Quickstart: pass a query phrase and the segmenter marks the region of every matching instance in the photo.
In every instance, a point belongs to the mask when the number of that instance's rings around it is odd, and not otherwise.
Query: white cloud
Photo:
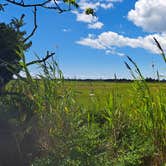
[[[94,24],[89,24],[88,27],[90,29],[101,29],[102,28],[104,24],[103,23],[98,21],[99,22],[92,23]]]
[[[122,57],[126,55],[125,54],[120,52],[116,51],[117,50],[113,48],[109,50],[107,50],[105,51],[106,55],[117,55]]]
[[[121,0],[119,1],[120,0],[115,1],[109,0],[92,0],[94,1],[88,0],[81,0],[78,2],[81,9],[84,10],[87,8],[92,8],[96,10],[100,9],[98,8],[108,9],[113,7],[113,3],[117,2],[121,2]]]
[[[98,42],[98,41],[94,39],[94,40],[88,37],[89,38],[85,38],[79,41],[77,41],[77,45],[78,44],[82,45],[87,46],[98,49],[105,49],[105,47]]]
[[[155,37],[159,40],[162,47],[165,48],[166,48],[166,34],[158,34],[150,35],[143,37],[131,38],[120,35],[114,32],[108,31],[109,32],[104,32],[97,36],[91,35],[90,34],[87,38],[83,38],[79,41],[77,41],[77,45],[78,44],[91,47],[94,48],[103,50],[107,51],[105,52],[110,54],[114,47],[125,47],[138,48],[142,48],[149,51],[153,53],[159,53],[159,51],[153,39],[153,37]]]
[[[98,18],[94,16],[85,14],[86,13],[80,13],[77,11],[73,11],[74,14],[76,14],[76,20],[80,22],[88,23],[88,28],[91,29],[101,29],[102,28],[104,24],[102,22],[98,21]]]
[[[112,3],[104,4],[106,3],[102,3],[100,4],[101,8],[106,9],[112,8],[113,6],[113,4]]]
[[[93,2],[86,0],[80,0],[79,3],[79,5],[80,9],[85,10],[87,8],[91,8],[96,9],[100,6],[100,2],[94,2],[93,0]]]
[[[128,15],[128,19],[132,21],[136,26],[142,27],[145,31],[150,32],[156,32],[161,33],[166,32],[166,0],[138,0],[135,4],[135,8],[130,11],[129,11]]]
[[[80,10],[79,12],[77,11],[73,11],[73,12],[76,16],[76,20],[80,22],[88,23],[88,28],[93,29],[100,29],[102,28],[104,24],[102,22],[98,21],[98,17],[90,15],[86,15],[85,12],[85,11],[87,8],[91,8],[95,10],[96,11],[100,8],[105,9],[109,9],[113,7],[113,3],[120,2],[124,1],[122,0],[92,0],[94,1],[90,0],[82,0],[78,1],[78,2]]]
[[[76,16],[76,20],[80,22],[91,23],[95,22],[99,19],[98,18],[91,15],[88,15],[83,12],[84,13],[80,13],[77,11],[73,11],[73,12]]]

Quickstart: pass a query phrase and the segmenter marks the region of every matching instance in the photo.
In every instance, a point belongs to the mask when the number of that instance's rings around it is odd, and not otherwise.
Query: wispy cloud
[[[69,28],[65,28],[61,30],[64,32],[70,32],[72,30]]]
[[[106,50],[105,53],[107,55],[114,55],[121,56],[121,57],[125,56],[125,54],[117,51],[115,48],[111,48],[113,49]]]
[[[94,1],[90,0],[81,0],[78,2],[81,9],[85,10],[87,8],[92,8],[96,10],[100,9],[98,8],[108,9],[112,8],[114,5],[114,3],[122,2],[124,0],[92,0]]]
[[[93,29],[101,29],[102,28],[104,24],[103,23],[98,21],[99,22],[92,23],[94,24],[90,24],[89,23],[88,28]]]

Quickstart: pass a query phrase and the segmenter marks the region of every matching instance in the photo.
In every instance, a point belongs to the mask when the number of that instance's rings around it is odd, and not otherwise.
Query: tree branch
[[[37,60],[33,61],[30,62],[25,65],[27,66],[39,63],[45,63],[48,59],[54,55],[56,54],[54,53],[50,53],[50,55],[48,51],[46,56],[47,57],[45,57],[42,59]]]
[[[8,2],[18,6],[25,7],[42,7],[51,2],[51,0],[44,1],[43,3],[39,3],[29,4],[25,4],[23,0],[20,2],[18,2],[14,0],[5,0]]]
[[[37,27],[37,21],[36,16],[37,18],[36,14],[37,12],[37,8],[38,7],[34,6],[34,12],[33,10],[34,16],[34,27],[32,31],[29,36],[26,37],[23,42],[25,42],[30,38],[33,36],[36,31]]]
[[[7,3],[3,4],[0,3],[0,11],[3,11],[4,13],[4,7],[8,5]]]
[[[66,12],[70,10],[70,6],[68,9],[62,9],[56,1],[57,0],[45,0],[45,1],[41,3],[25,4],[24,0],[22,0],[19,2],[16,0],[6,0],[7,2],[12,4],[15,5],[27,8],[32,8],[33,6],[34,10],[33,12],[34,14],[34,27],[32,31],[29,35],[29,36],[24,39],[24,43],[25,42],[31,38],[35,33],[37,29],[37,18],[36,20],[37,14],[37,7],[41,7],[45,9],[50,9],[55,10],[59,13],[61,13]],[[52,3],[52,6],[47,5],[50,3]]]
[[[20,1],[22,2],[18,2],[15,0],[5,0],[8,2],[15,5],[28,8],[29,7],[41,7],[47,9],[51,9],[58,10],[59,13],[66,12],[64,11],[69,11],[69,8],[68,10],[64,9],[61,8],[56,1],[57,0],[53,0],[54,4],[53,2],[54,6],[47,6],[47,4],[51,3],[52,0],[47,0],[42,3],[25,4],[24,1],[25,0]]]

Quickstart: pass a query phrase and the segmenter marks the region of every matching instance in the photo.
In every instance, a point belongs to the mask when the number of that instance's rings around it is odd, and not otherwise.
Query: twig
[[[53,0],[54,3],[57,8],[58,8],[60,14],[61,13],[66,11],[67,10],[63,10],[57,3],[56,0]]]
[[[25,7],[42,7],[51,2],[51,0],[44,1],[43,3],[27,4],[25,4],[24,1],[18,2],[17,2],[14,0],[7,0],[7,2],[11,3],[18,6]]]
[[[8,5],[7,3],[4,4],[0,3],[0,11],[3,11],[4,13],[4,7]]]
[[[49,52],[47,52],[47,54],[45,58],[33,61],[30,62],[25,65],[27,66],[39,63],[45,63],[48,59],[54,55],[56,54],[54,53],[49,54]]]
[[[62,9],[58,4],[56,1],[56,0],[53,1],[55,6],[50,7],[52,6],[47,6],[47,4],[51,3],[52,0],[47,0],[42,3],[25,4],[24,1],[25,0],[20,1],[22,2],[18,2],[15,0],[6,0],[6,1],[15,5],[28,8],[29,7],[41,7],[47,9],[51,9],[58,10],[59,14],[60,13],[67,11],[70,11],[68,10]]]

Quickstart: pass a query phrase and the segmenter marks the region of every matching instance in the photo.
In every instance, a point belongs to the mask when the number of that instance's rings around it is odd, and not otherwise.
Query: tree
[[[30,42],[26,43],[26,38],[23,36],[27,33],[25,31],[21,31],[20,29],[23,25],[23,19],[24,15],[19,19],[21,20],[16,19],[12,19],[11,23],[10,24],[0,23],[0,89],[1,89],[12,79],[13,75],[13,74],[17,74],[21,70],[21,66],[19,64],[20,59],[21,61],[21,56],[19,56],[19,54],[22,50],[25,51],[30,47],[32,43]]]

